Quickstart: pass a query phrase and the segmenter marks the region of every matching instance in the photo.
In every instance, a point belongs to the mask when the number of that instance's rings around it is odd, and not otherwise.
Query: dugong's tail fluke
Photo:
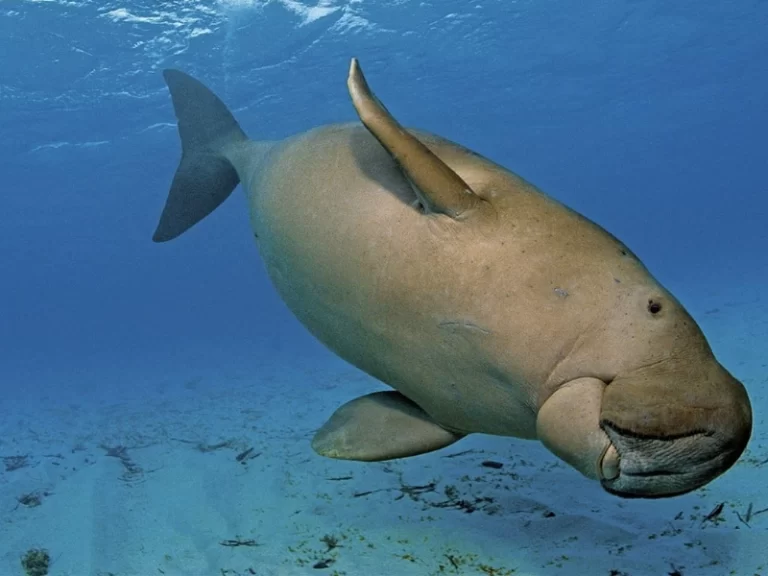
[[[169,88],[178,122],[178,129],[181,140],[182,158],[175,174],[165,206],[153,238],[154,242],[163,242],[177,237],[215,210],[232,192],[239,182],[238,173],[224,154],[225,148],[239,141],[246,141],[247,137],[224,103],[202,83],[180,71],[169,69],[162,73]]]

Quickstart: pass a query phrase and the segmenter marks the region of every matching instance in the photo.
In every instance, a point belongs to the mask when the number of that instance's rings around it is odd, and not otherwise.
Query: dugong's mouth
[[[610,421],[603,421],[600,426],[610,439],[612,445],[604,456],[602,485],[607,492],[626,498],[661,498],[684,494],[702,486],[726,470],[731,464],[728,452],[723,451],[713,432],[702,430],[696,430],[672,436],[653,436],[645,435],[620,427]]]

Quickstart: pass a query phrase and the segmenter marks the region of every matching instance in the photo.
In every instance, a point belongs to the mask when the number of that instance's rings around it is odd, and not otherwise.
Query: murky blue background
[[[208,374],[266,359],[279,363],[327,361],[329,355],[292,317],[271,288],[252,240],[243,195],[238,192],[211,217],[175,242],[156,246],[150,240],[180,154],[175,119],[160,70],[173,66],[200,78],[227,102],[251,138],[278,139],[320,124],[356,119],[345,86],[349,57],[358,56],[375,91],[401,123],[439,133],[500,162],[619,236],[701,321],[708,311],[737,303],[748,310],[768,286],[768,3],[757,0],[717,2],[647,0],[374,2],[370,0],[272,1],[161,1],[21,0],[0,2],[0,391],[6,406],[47,397],[63,402],[93,396],[116,399],[152,392],[150,375],[184,368]],[[745,339],[734,345],[755,364],[728,366],[753,385],[764,384],[767,341]]]

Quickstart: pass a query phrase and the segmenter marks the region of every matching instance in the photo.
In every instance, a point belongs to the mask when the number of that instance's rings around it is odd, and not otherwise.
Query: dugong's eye
[[[662,309],[662,303],[657,300],[649,299],[647,308],[650,313],[654,315],[658,314]]]

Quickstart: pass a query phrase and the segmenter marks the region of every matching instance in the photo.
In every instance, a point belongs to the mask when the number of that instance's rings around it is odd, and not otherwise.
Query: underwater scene
[[[0,12],[0,576],[768,576],[768,104],[768,3],[761,1],[303,0],[5,0]]]

